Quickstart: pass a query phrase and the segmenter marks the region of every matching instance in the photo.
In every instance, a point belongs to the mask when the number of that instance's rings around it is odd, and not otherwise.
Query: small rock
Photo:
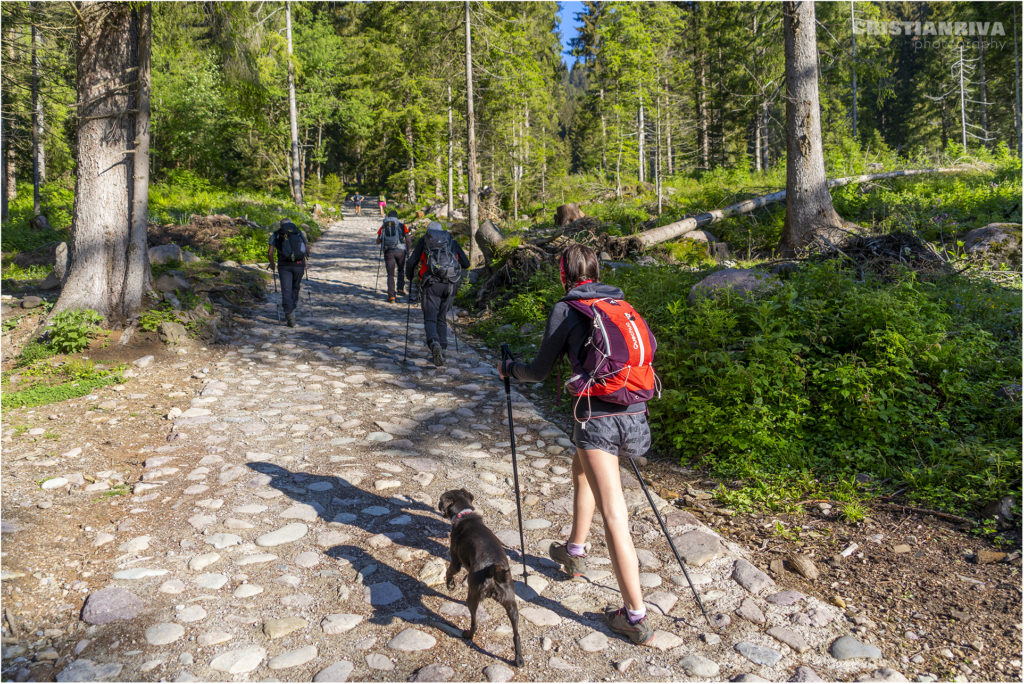
[[[117,587],[109,587],[95,592],[89,595],[82,609],[81,619],[91,625],[101,625],[120,620],[130,620],[136,617],[143,608],[143,603],[141,599],[131,592]]]
[[[450,666],[433,663],[420,668],[414,675],[410,681],[417,682],[445,682],[451,680],[455,673]]]
[[[844,636],[835,640],[830,647],[829,651],[832,656],[839,660],[846,660],[859,658],[876,659],[882,656],[881,651],[876,647],[869,644],[865,644],[850,636]]]
[[[250,672],[258,667],[266,657],[265,649],[254,646],[250,646],[225,652],[211,660],[210,665],[212,669],[230,674],[244,674]]]
[[[784,626],[776,626],[767,631],[768,635],[789,646],[796,652],[801,653],[808,651],[810,647],[804,638],[796,631]]]
[[[432,636],[414,628],[407,628],[401,632],[388,642],[388,647],[396,650],[405,651],[417,651],[431,649],[436,643],[436,639]]]
[[[515,674],[513,670],[505,666],[496,664],[484,667],[483,672],[488,681],[491,682],[501,683],[510,681]]]
[[[270,659],[268,663],[268,668],[272,670],[285,669],[302,665],[317,657],[318,653],[317,647],[313,645],[307,645],[307,646],[283,653]]]
[[[342,660],[336,662],[321,670],[313,677],[312,682],[346,682],[354,667],[352,662],[346,660]]]
[[[739,559],[735,562],[732,577],[732,578],[745,589],[753,594],[757,594],[767,588],[775,585],[774,581],[765,573],[754,566],[744,559]]]
[[[362,616],[357,614],[333,614],[325,617],[321,622],[321,628],[325,634],[333,635],[345,633],[356,627],[362,620]]]
[[[794,673],[793,677],[788,681],[793,682],[821,682],[825,681],[812,669],[806,666],[799,666]]]
[[[584,637],[576,640],[577,645],[585,652],[591,653],[600,651],[606,648],[608,644],[608,640],[604,633],[595,631]]]
[[[798,574],[809,580],[814,580],[818,578],[819,572],[813,561],[804,554],[795,553],[791,553],[787,556],[786,560],[794,570]]]
[[[695,677],[710,678],[716,677],[719,673],[720,669],[718,664],[711,660],[696,654],[692,654],[685,657],[679,661],[679,665],[690,675]]]
[[[746,597],[735,611],[737,615],[755,624],[764,624],[766,620],[762,611],[750,597]]]
[[[907,544],[898,544],[893,547],[893,553],[897,554],[901,554],[908,553],[912,551],[912,547]]]
[[[272,532],[262,535],[256,539],[256,545],[263,547],[271,547],[296,541],[304,536],[308,532],[308,527],[303,523],[292,523]]]
[[[159,623],[146,629],[145,634],[147,642],[151,645],[164,645],[172,643],[182,637],[186,631],[181,625],[174,623]]]
[[[188,605],[176,610],[175,617],[182,622],[194,622],[202,620],[207,616],[207,612],[202,606],[196,605]]]
[[[271,639],[279,638],[298,630],[305,628],[308,625],[304,619],[297,617],[288,617],[290,618],[272,619],[265,620],[263,627],[263,631],[266,636]]]
[[[998,552],[985,549],[980,549],[975,555],[976,562],[979,564],[985,564],[1001,562],[1005,560],[1008,554],[1002,552]]]
[[[123,667],[120,663],[96,663],[87,659],[79,659],[72,662],[56,675],[56,682],[63,682],[102,681],[115,678],[121,671]]]
[[[735,650],[752,662],[756,664],[772,667],[782,658],[782,654],[774,649],[756,645],[750,642],[742,641],[735,645]]]

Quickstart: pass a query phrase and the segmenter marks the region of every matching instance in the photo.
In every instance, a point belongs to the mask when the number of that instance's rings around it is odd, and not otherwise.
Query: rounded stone
[[[305,536],[308,531],[308,527],[303,523],[291,523],[272,532],[262,535],[256,539],[256,545],[263,547],[272,547],[296,541]]]
[[[185,628],[179,624],[173,623],[158,623],[146,629],[145,634],[147,642],[151,645],[164,645],[172,643],[182,637],[185,632]]]
[[[342,660],[336,662],[321,670],[313,677],[312,682],[346,682],[354,667],[352,662],[346,660]]]
[[[101,625],[120,620],[130,620],[136,617],[143,608],[143,603],[141,599],[131,592],[117,587],[107,587],[89,595],[82,609],[81,619],[91,625]]]
[[[266,650],[260,647],[250,646],[228,651],[215,657],[209,664],[212,669],[230,674],[244,674],[256,669],[262,662],[266,656]]]
[[[393,649],[403,651],[417,651],[426,650],[432,648],[436,645],[436,639],[430,635],[414,628],[407,628],[401,632],[388,642],[387,646]]]
[[[318,653],[316,646],[308,645],[307,646],[284,653],[274,657],[268,663],[268,667],[272,670],[284,669],[302,665],[317,657]]]

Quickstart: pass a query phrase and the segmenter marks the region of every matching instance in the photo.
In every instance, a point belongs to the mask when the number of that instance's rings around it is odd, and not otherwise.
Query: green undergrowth
[[[729,294],[691,305],[686,294],[707,272],[687,272],[671,266],[639,267],[603,273],[603,281],[619,286],[653,328],[659,343],[656,365],[664,386],[663,396],[649,404],[656,451],[704,467],[722,479],[743,481],[740,487],[720,492],[724,501],[735,506],[785,507],[803,499],[826,496],[855,503],[860,496],[906,488],[906,497],[925,505],[966,513],[1008,494],[1021,501],[1021,292],[956,275],[922,281],[909,271],[890,281],[868,275],[862,280],[836,262],[807,264],[768,295],[752,302]],[[557,273],[543,270],[516,292],[490,304],[489,311],[471,330],[492,347],[509,341],[519,358],[531,358],[551,307],[561,296]]]
[[[102,327],[103,317],[96,311],[89,309],[82,310],[64,310],[54,315],[38,338],[31,341],[22,349],[17,360],[17,366],[23,367],[58,354],[76,354],[87,348],[92,340],[104,332]]]
[[[2,396],[0,404],[5,409],[42,406],[86,395],[98,388],[122,382],[125,366],[104,369],[91,361],[73,359],[62,362],[37,361],[20,368],[4,372],[2,376]]]

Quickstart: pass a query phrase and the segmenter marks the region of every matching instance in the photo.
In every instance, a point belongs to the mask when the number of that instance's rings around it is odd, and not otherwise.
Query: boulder
[[[181,344],[188,340],[188,333],[185,327],[179,323],[171,321],[164,321],[159,326],[159,334],[161,341],[169,345],[176,346]]]
[[[313,212],[314,216],[318,217],[322,216],[323,212],[323,206],[319,203],[315,203],[313,207]]]
[[[38,215],[30,220],[30,225],[34,230],[41,231],[52,231],[53,229],[45,215]]]
[[[161,275],[156,281],[154,285],[155,289],[160,292],[173,292],[178,289],[185,290],[189,289],[188,281],[179,273],[171,271]]]
[[[181,252],[181,259],[180,259],[182,263],[194,263],[202,261],[202,259],[196,255],[186,250],[182,249]]]
[[[161,265],[173,261],[182,261],[182,251],[179,246],[172,244],[152,246],[148,250],[149,261],[151,265]]]
[[[429,206],[424,210],[425,214],[432,214],[441,217],[449,218],[449,209],[447,203],[438,203]]]
[[[54,262],[54,267],[53,274],[62,284],[66,276],[70,261],[68,245],[66,242],[60,242],[55,249]]]
[[[998,262],[1005,262],[1011,265],[1020,266],[1021,260],[1022,224],[1010,223],[993,223],[970,231],[963,238],[964,251],[969,255],[985,259],[994,265]]]
[[[688,298],[691,303],[695,303],[701,297],[713,296],[719,291],[727,288],[744,297],[750,296],[761,291],[768,291],[778,286],[778,280],[769,274],[751,269],[726,268],[711,274],[693,286],[690,291]]]
[[[22,308],[26,309],[30,309],[35,308],[41,305],[44,301],[39,297],[30,295],[23,298],[21,304]]]
[[[579,207],[578,204],[571,203],[559,206],[556,210],[555,215],[555,225],[561,227],[574,222],[586,216]]]
[[[62,285],[62,280],[56,276],[55,272],[51,271],[46,277],[38,286],[42,290],[52,290],[59,289]]]

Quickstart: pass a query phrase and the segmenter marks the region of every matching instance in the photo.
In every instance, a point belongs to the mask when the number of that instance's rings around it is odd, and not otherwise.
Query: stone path
[[[458,637],[468,622],[464,584],[451,592],[444,587],[448,524],[435,510],[440,493],[463,486],[475,494],[478,510],[505,544],[521,578],[504,393],[490,355],[462,344],[441,370],[429,363],[414,309],[407,369],[401,365],[407,308],[383,302],[383,288],[373,293],[377,253],[372,241],[377,219],[350,217],[328,230],[316,246],[311,303],[303,296],[295,331],[279,326],[272,299],[253,312],[253,324],[211,363],[189,408],[173,419],[178,438],[147,452],[141,480],[133,485],[131,514],[113,533],[95,532],[92,544],[117,544],[121,553],[108,567],[93,568],[92,591],[83,614],[91,624],[58,681],[105,680],[506,681],[689,680],[790,681],[902,679],[876,647],[857,637],[840,610],[814,597],[786,590],[745,560],[743,548],[724,541],[690,515],[662,502],[664,514],[717,630],[706,624],[633,476],[623,471],[650,615],[657,632],[652,648],[637,648],[606,630],[600,611],[619,600],[599,525],[592,531],[591,569],[582,581],[569,581],[546,556],[547,545],[567,534],[572,499],[568,469],[572,447],[562,425],[551,424],[518,392],[513,398],[527,543],[529,586],[519,585],[526,667],[512,668],[511,630],[501,607],[489,601],[475,645]]]

